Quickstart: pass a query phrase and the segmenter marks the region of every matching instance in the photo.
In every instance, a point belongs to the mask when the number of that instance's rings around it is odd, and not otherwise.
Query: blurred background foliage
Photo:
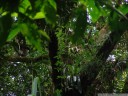
[[[127,93],[128,86],[128,66],[128,24],[128,0],[108,0],[104,1],[98,0],[0,0],[0,96],[84,96],[85,94],[88,96],[93,96],[99,93]],[[85,68],[89,66],[91,66],[91,70],[97,69],[98,73],[96,77],[93,81],[88,88],[88,91],[84,92],[85,88],[81,86],[86,86],[81,81],[81,74],[83,71],[88,74],[90,78],[94,76],[93,70],[92,72]],[[99,52],[104,54],[105,50],[108,55],[106,55],[107,59],[100,60],[100,56],[95,60],[94,59]],[[99,65],[93,65],[94,60],[102,64],[102,67],[96,67]],[[112,42],[105,47],[106,42]],[[104,52],[99,50],[104,47]],[[106,51],[110,49],[107,47],[111,47],[111,51]]]

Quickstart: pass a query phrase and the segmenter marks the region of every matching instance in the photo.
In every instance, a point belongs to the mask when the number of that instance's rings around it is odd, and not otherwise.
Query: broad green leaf
[[[37,12],[36,15],[31,19],[41,19],[45,17],[45,14],[42,12]]]
[[[23,14],[28,18],[32,20],[45,18],[45,16],[44,12],[39,11],[41,12],[37,12],[33,13],[35,12],[31,13],[32,12],[28,13]]]
[[[41,96],[41,90],[39,77],[35,77],[37,78],[34,78],[34,80],[32,84],[32,96],[37,96],[37,87],[39,89],[40,95]]]
[[[12,40],[20,31],[21,29],[20,30],[20,25],[14,25],[11,29],[8,37],[7,40],[8,41]]]
[[[39,50],[41,50],[41,45],[39,36],[38,31],[35,24],[25,23],[27,24],[24,23],[22,24],[21,25],[21,31],[23,35],[27,38],[27,40]]]
[[[85,7],[87,4],[87,2],[83,0],[79,0],[80,4],[84,5]]]
[[[56,11],[53,6],[52,6],[47,2],[46,1],[42,10],[43,13],[44,11],[45,15],[45,19],[47,23],[54,25],[56,22]]]
[[[31,7],[31,5],[29,1],[30,0],[22,0],[19,6],[19,12],[24,13],[29,9],[29,10],[33,9]]]
[[[109,20],[109,25],[111,29],[112,32],[114,32],[112,33],[117,35],[115,36],[117,37],[113,38],[113,42],[117,41],[120,37],[122,34],[121,32],[126,32],[124,31],[128,30],[128,21],[127,20],[123,20],[124,18],[121,20],[121,19],[118,13],[114,11],[112,11],[110,15],[111,16],[107,18],[109,18],[108,22]]]
[[[111,11],[115,12],[127,20],[128,20],[128,18],[124,15],[126,14],[124,14],[119,10],[117,8],[113,7],[113,5],[107,2],[101,1],[99,1],[100,3],[106,5],[108,9],[112,10]],[[123,7],[122,9],[124,9]],[[126,7],[126,9],[127,9],[127,8]],[[125,11],[126,11],[126,10],[125,9]]]
[[[96,22],[99,18],[101,16],[101,12],[100,11],[97,7],[94,0],[87,0],[87,5],[86,5],[90,16],[92,21],[92,22]]]
[[[50,4],[50,6],[51,4],[56,11],[56,4],[54,0],[48,0]]]
[[[128,13],[128,5],[127,4],[123,4],[123,5],[119,7],[119,9],[124,15]]]
[[[0,18],[0,47],[5,43],[8,37],[10,29],[11,29],[12,23],[12,19],[10,14],[8,14]]]
[[[44,0],[30,0],[31,6],[32,4],[32,9],[35,11],[40,11],[40,10],[43,6]]]
[[[76,14],[76,18],[73,19],[76,19],[71,22],[75,24],[72,25],[74,25],[74,29],[73,27],[75,33],[74,33],[73,37],[73,41],[74,43],[79,42],[81,42],[81,40],[84,35],[87,24],[87,16],[86,9],[82,6],[80,6],[78,10],[77,8],[75,14]]]
[[[43,11],[40,9],[42,9],[44,4],[43,5],[44,1],[42,0],[37,0],[33,1],[35,0],[30,0],[31,5],[32,7],[32,11],[30,12],[28,12],[27,16],[28,16],[32,19],[41,19],[45,17],[45,15]]]
[[[42,6],[43,7],[42,1],[39,0],[35,1],[23,0],[19,7],[19,12],[22,13],[27,16],[31,19],[41,19],[45,17],[45,13],[42,11],[41,10]]]
[[[28,36],[30,32],[29,33],[29,28],[27,24],[23,23],[21,23],[20,26],[20,30],[24,35]]]
[[[26,38],[29,42],[31,44],[37,49],[40,50],[42,50],[42,48],[41,41],[42,43],[41,36],[44,40],[48,40],[49,41],[50,40],[48,34],[47,36],[46,32],[43,31],[38,29],[37,25],[30,22],[26,22],[28,23],[21,23],[20,26],[20,30],[21,32]]]
[[[8,12],[6,11],[2,13],[1,16],[4,16],[8,14]]]
[[[10,15],[13,17],[18,17],[18,13],[14,12]]]
[[[35,79],[34,77],[34,80],[32,84],[32,96],[36,96],[37,92],[37,86],[39,79],[37,76]]]
[[[116,32],[128,30],[128,26],[127,28],[128,24],[128,21],[124,19],[120,18],[120,16],[118,15],[119,14],[114,11],[112,12],[111,13],[109,18],[109,22],[110,28],[114,31],[118,31]],[[120,20],[121,19],[123,20]]]
[[[119,10],[114,7],[113,8],[111,4],[110,7],[110,8],[121,16],[127,20],[128,20],[128,18],[124,15],[126,14],[124,14]]]

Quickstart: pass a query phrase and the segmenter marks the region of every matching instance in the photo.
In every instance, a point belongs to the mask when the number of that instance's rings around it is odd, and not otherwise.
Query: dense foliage
[[[99,93],[127,93],[128,71],[127,62],[128,64],[128,1],[126,0],[0,0],[0,95],[3,96],[93,96]]]

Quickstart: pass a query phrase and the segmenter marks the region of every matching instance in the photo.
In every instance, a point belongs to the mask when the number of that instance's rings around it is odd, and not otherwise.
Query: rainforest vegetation
[[[98,96],[99,93],[128,93],[128,0],[0,0],[0,96]]]

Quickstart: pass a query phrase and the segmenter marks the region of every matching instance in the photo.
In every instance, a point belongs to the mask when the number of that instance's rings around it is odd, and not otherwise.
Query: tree
[[[119,58],[117,50],[127,50],[127,49],[120,48],[121,44],[126,43],[127,46],[127,36],[127,32],[128,20],[127,1],[117,0],[108,1],[93,0],[89,1],[89,0],[84,1],[82,0],[38,0],[34,1],[30,0],[13,0],[14,4],[12,1],[0,1],[0,2],[0,53],[1,69],[0,74],[1,74],[0,78],[1,94],[5,95],[8,94],[15,94],[21,96],[25,96],[32,93],[34,95],[42,94],[47,96],[52,95],[59,95],[68,96],[72,95],[77,96],[86,96],[84,95],[92,96],[102,91],[102,87],[104,89],[103,92],[114,92],[114,88],[118,91],[114,82],[118,82],[118,76],[120,71],[117,65],[120,64],[121,60],[126,58],[128,53],[125,53],[124,58]],[[115,57],[120,59],[113,62],[107,59],[112,53]],[[104,79],[107,80],[107,78],[101,78],[106,75],[109,75],[110,82],[104,81]],[[126,67],[121,67],[125,72]],[[125,87],[122,92],[127,89],[127,87]],[[120,56],[123,56],[122,52]],[[31,88],[31,83],[32,85],[32,91]],[[115,76],[115,71],[117,73]],[[123,73],[121,73],[121,74],[123,77]],[[113,78],[117,78],[116,80]],[[39,91],[38,93],[37,88]]]

